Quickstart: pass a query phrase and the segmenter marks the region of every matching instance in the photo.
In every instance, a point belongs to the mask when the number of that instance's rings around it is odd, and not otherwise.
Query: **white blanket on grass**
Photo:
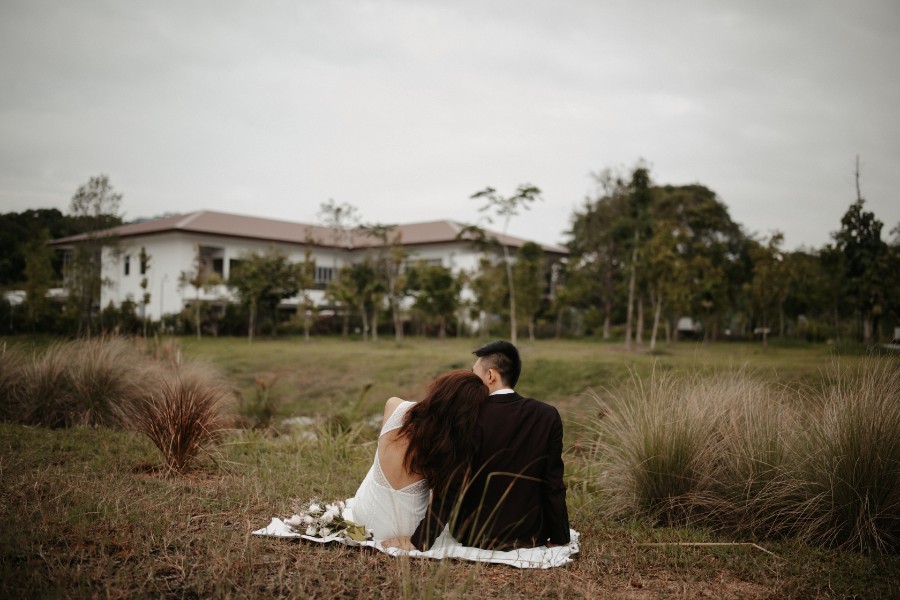
[[[255,535],[285,538],[299,538],[318,543],[336,542],[349,546],[369,547],[393,556],[406,555],[417,558],[430,558],[434,559],[455,558],[472,561],[504,564],[519,568],[533,568],[544,569],[562,566],[572,561],[572,556],[579,551],[579,533],[570,528],[571,541],[567,545],[552,547],[543,546],[531,548],[523,548],[507,551],[496,551],[464,546],[452,537],[446,528],[428,551],[411,550],[407,551],[396,548],[385,548],[379,540],[358,542],[339,536],[333,535],[322,538],[295,533],[282,519],[274,518],[267,527],[251,532]]]

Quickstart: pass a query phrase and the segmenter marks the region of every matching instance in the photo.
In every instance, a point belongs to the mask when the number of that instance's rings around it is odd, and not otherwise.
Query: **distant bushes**
[[[216,441],[218,434],[226,426],[235,398],[235,392],[212,367],[182,361],[178,349],[169,344],[138,343],[122,338],[96,338],[52,345],[42,353],[27,355],[17,349],[0,349],[0,416],[5,421],[55,428],[79,426],[104,426],[134,430],[148,436],[161,451],[166,465],[174,471],[184,472],[202,448]]]
[[[646,384],[637,380],[604,404],[595,426],[594,458],[601,465],[604,513],[609,517],[646,516],[661,524],[701,525],[758,538],[795,535],[820,544],[876,552],[900,551],[900,372],[895,361],[864,360],[860,372],[835,371],[821,391],[789,392],[758,380],[743,371],[706,377],[655,376]]]

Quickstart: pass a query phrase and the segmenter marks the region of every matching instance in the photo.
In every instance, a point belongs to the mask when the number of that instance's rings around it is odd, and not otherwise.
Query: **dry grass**
[[[129,427],[147,436],[162,454],[166,467],[174,473],[184,474],[198,455],[219,440],[223,431],[233,422],[232,413],[236,400],[233,390],[212,367],[193,362],[180,365],[172,372],[160,371],[163,377],[150,392],[126,404],[123,408]]]

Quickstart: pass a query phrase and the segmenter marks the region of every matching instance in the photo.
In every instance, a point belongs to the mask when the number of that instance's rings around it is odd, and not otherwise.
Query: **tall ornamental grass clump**
[[[742,371],[706,376],[653,375],[647,384],[637,379],[606,401],[593,427],[596,437],[592,454],[600,464],[605,512],[608,517],[646,516],[661,524],[697,525],[762,538],[795,534],[823,545],[879,552],[896,552],[900,547],[900,369],[895,361],[872,358],[865,361],[856,375],[838,369],[822,390],[799,393],[773,386]]]
[[[863,551],[896,552],[900,549],[900,362],[870,357],[863,361],[856,373],[834,368],[822,393],[821,407],[809,430],[807,441],[808,460],[803,471],[809,497],[809,512],[815,516],[807,525],[806,533],[811,540],[824,544]]]
[[[224,381],[219,373],[207,365],[189,362],[166,374],[165,378],[147,395],[128,405],[128,419],[133,429],[147,436],[162,454],[166,466],[172,473],[184,474],[199,454],[219,441],[222,433],[232,422],[231,412],[235,403],[235,390]]]
[[[25,379],[24,374],[24,359],[18,351],[11,349],[5,343],[0,346],[0,421],[16,421],[19,413],[19,400]]]
[[[625,515],[636,513],[650,517],[662,524],[690,520],[694,507],[684,501],[688,496],[702,496],[709,482],[702,475],[704,466],[709,459],[706,438],[711,423],[710,414],[703,410],[685,390],[684,382],[668,374],[654,375],[647,384],[634,376],[631,383],[614,395],[609,404],[601,407],[601,417],[594,425],[599,438],[595,454],[603,463],[604,487],[607,494],[606,510],[610,516]]]
[[[787,512],[793,509],[790,489],[792,461],[789,443],[796,419],[769,387],[742,371],[711,376],[680,376],[654,373],[647,384],[634,377],[632,383],[610,397],[594,427],[597,434],[594,454],[602,463],[605,511],[611,517],[641,515],[662,524],[710,525],[725,529],[767,533],[783,528]]]
[[[13,411],[18,421],[28,424],[54,428],[78,426],[122,426],[122,407],[145,395],[149,374],[133,345],[123,338],[96,338],[65,343],[57,343],[22,364],[22,381],[14,392]]]

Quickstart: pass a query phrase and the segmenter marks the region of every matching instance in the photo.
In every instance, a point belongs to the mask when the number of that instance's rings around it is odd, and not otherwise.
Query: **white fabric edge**
[[[299,538],[318,543],[336,542],[351,547],[369,547],[392,556],[406,555],[415,558],[429,558],[434,559],[455,558],[471,561],[504,564],[518,568],[532,568],[545,569],[563,566],[572,561],[572,556],[580,550],[579,540],[580,533],[570,528],[570,544],[552,547],[542,546],[531,548],[523,548],[507,551],[496,551],[464,546],[453,538],[446,528],[428,551],[411,550],[407,551],[396,548],[384,548],[379,541],[368,541],[358,542],[341,536],[333,535],[321,538],[298,534],[279,518],[273,518],[267,527],[252,532],[253,535],[282,538]]]

